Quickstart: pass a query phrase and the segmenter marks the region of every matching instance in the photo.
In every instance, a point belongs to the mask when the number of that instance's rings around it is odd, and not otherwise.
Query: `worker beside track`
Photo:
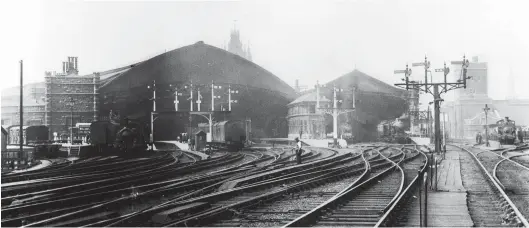
[[[298,137],[295,138],[296,143],[296,147],[295,148],[297,163],[300,164],[301,164],[302,147],[302,144]]]

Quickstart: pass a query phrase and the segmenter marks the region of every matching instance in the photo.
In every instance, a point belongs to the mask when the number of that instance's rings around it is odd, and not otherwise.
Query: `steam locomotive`
[[[390,143],[407,144],[411,143],[411,140],[405,130],[409,128],[409,119],[405,116],[400,117],[395,120],[386,120],[381,122],[378,126],[378,133],[379,141]]]
[[[509,117],[505,117],[505,119],[500,120],[496,122],[495,134],[501,144],[506,145],[512,145],[515,143],[516,139],[516,126],[515,121],[509,119]]]
[[[110,153],[130,153],[142,151],[147,148],[145,125],[140,121],[125,118],[120,124],[113,121],[94,121],[90,126],[90,142],[92,146],[96,148],[97,153],[101,154]]]

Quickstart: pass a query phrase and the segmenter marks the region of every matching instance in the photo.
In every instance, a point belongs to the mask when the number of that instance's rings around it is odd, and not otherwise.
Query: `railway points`
[[[12,178],[26,178],[44,186],[56,186],[54,190],[39,191],[35,186],[24,190],[33,195],[19,195],[16,204],[4,205],[10,198],[2,198],[3,225],[14,225],[29,224],[37,226],[84,226],[88,225],[103,226],[144,225],[169,226],[186,224],[190,226],[283,226],[291,223],[294,217],[302,217],[318,208],[329,208],[329,201],[350,197],[352,191],[358,191],[359,196],[338,208],[332,214],[320,218],[316,224],[325,225],[355,225],[382,226],[391,224],[399,226],[417,226],[419,219],[417,170],[424,169],[424,163],[429,151],[420,145],[374,144],[341,149],[307,147],[304,163],[298,165],[291,161],[290,147],[252,148],[237,153],[220,151],[204,161],[199,155],[180,150],[168,152],[177,148],[173,143],[167,148],[159,144],[160,153],[167,153],[166,157],[161,156],[144,159],[125,159],[118,157],[97,157],[79,160],[74,163],[65,160],[40,170],[8,175]],[[467,184],[472,180],[462,177],[463,164],[470,155],[451,147],[439,166],[437,186],[438,192],[428,188],[428,226],[469,226],[497,221],[503,223],[502,211],[489,210],[487,216],[497,215],[498,220],[487,220],[475,211],[483,210],[468,200],[478,199],[478,204],[484,202],[475,191],[475,187]],[[141,176],[116,179],[123,183],[101,182],[100,186],[74,192],[74,186],[65,185],[63,191],[60,182],[68,175],[53,176],[60,170],[69,170],[68,176],[86,178],[94,175],[112,179],[112,175],[104,174],[108,170],[124,170],[123,166],[116,168],[117,163],[137,168],[146,167],[140,173],[151,174],[147,180]],[[510,172],[505,172],[506,162],[499,164],[498,179],[506,185],[506,193],[518,207],[522,208],[525,202],[511,193],[508,189],[525,193],[526,188],[508,185],[513,182]],[[524,157],[523,150],[517,151],[505,149],[500,151],[480,151],[475,154],[499,158],[486,166],[505,158]],[[18,182],[4,183],[1,191],[8,193]],[[358,214],[352,217],[341,212],[360,209],[368,214]],[[383,214],[369,215],[370,210],[383,210]],[[16,216],[15,212],[32,213],[20,216]],[[30,175],[39,175],[41,179],[31,179]],[[366,173],[365,164],[369,164],[370,172]],[[68,202],[72,207],[59,207]],[[52,167],[66,163],[57,170]],[[482,218],[482,223],[474,222],[478,218]],[[503,201],[499,197],[497,201],[501,206]],[[90,200],[97,196],[99,201]],[[60,197],[53,195],[62,192]]]
[[[529,226],[526,219],[502,187],[498,180],[494,175],[494,166],[504,159],[504,158],[492,151],[486,151],[475,148],[462,146],[457,146],[461,150],[460,154],[462,157],[462,166],[463,182],[467,189],[469,199],[469,210],[472,218],[476,226],[500,226],[504,225],[513,226]]]

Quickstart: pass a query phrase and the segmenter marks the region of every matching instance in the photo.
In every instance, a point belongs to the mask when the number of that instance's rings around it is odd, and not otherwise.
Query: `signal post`
[[[398,83],[394,85],[406,88],[406,90],[413,89],[418,89],[426,93],[432,94],[434,98],[434,115],[435,119],[434,130],[434,137],[435,151],[438,155],[441,151],[440,120],[440,103],[445,100],[441,99],[441,94],[459,88],[466,88],[466,80],[472,78],[467,76],[467,69],[469,65],[469,61],[463,56],[463,61],[451,61],[452,64],[462,64],[462,77],[455,82],[447,82],[447,76],[450,70],[445,63],[443,68],[435,69],[435,72],[444,72],[444,82],[438,83],[428,82],[428,75],[430,66],[430,60],[429,62],[425,56],[425,61],[420,63],[413,63],[412,66],[424,66],[425,78],[424,82],[411,81],[410,78],[412,72],[406,64],[406,70],[399,70],[395,71],[396,74],[401,73],[405,73],[405,83]]]
[[[355,96],[356,88],[354,87],[348,92],[352,92],[352,100],[353,98],[352,108],[344,108],[338,107],[340,102],[341,105],[344,101],[340,98],[339,98],[337,93],[345,92],[344,90],[333,85],[332,90],[333,104],[333,108],[320,108],[319,103],[320,86],[318,83],[316,86],[317,95],[316,96],[317,101],[316,105],[316,109],[321,111],[322,113],[331,115],[333,118],[333,143],[336,148],[338,144],[338,116],[342,114],[351,112],[355,110]],[[321,86],[325,88],[325,85]]]
[[[198,85],[191,82],[188,84],[175,85],[171,84],[169,86],[168,92],[174,93],[174,97],[175,111],[165,111],[157,112],[156,107],[156,100],[161,98],[156,98],[156,83],[154,80],[152,84],[147,87],[152,90],[153,94],[151,99],[153,102],[153,106],[151,114],[151,125],[150,123],[151,130],[150,139],[151,143],[154,143],[154,122],[160,115],[167,114],[175,114],[189,113],[190,128],[191,127],[192,115],[196,115],[201,116],[208,120],[209,126],[209,132],[207,138],[208,143],[212,141],[212,126],[214,119],[213,114],[221,112],[224,113],[231,113],[232,105],[234,103],[238,103],[238,100],[232,100],[232,95],[239,94],[238,90],[234,89],[228,84],[227,93],[228,102],[220,102],[223,103],[228,103],[228,111],[223,110],[219,111],[215,111],[215,99],[221,99],[223,96],[216,95],[215,90],[223,89],[221,85],[215,85],[212,81],[211,85]],[[201,106],[203,98],[200,91],[200,88],[210,88],[211,90],[211,110],[207,111],[202,111]],[[190,103],[190,110],[180,110],[179,105],[180,101],[179,97],[185,97],[186,90],[190,91],[187,99]],[[195,102],[197,105],[197,111],[194,110]],[[194,93],[197,93],[196,101],[194,99]],[[193,132],[189,132],[190,136]]]

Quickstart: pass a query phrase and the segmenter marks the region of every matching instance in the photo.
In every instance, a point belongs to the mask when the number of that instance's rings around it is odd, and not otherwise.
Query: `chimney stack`
[[[75,57],[75,69],[78,70],[78,57]]]
[[[66,62],[62,62],[63,68],[63,73],[66,73]]]
[[[300,91],[299,86],[299,81],[300,80],[296,79],[295,84],[295,89],[298,93]]]

